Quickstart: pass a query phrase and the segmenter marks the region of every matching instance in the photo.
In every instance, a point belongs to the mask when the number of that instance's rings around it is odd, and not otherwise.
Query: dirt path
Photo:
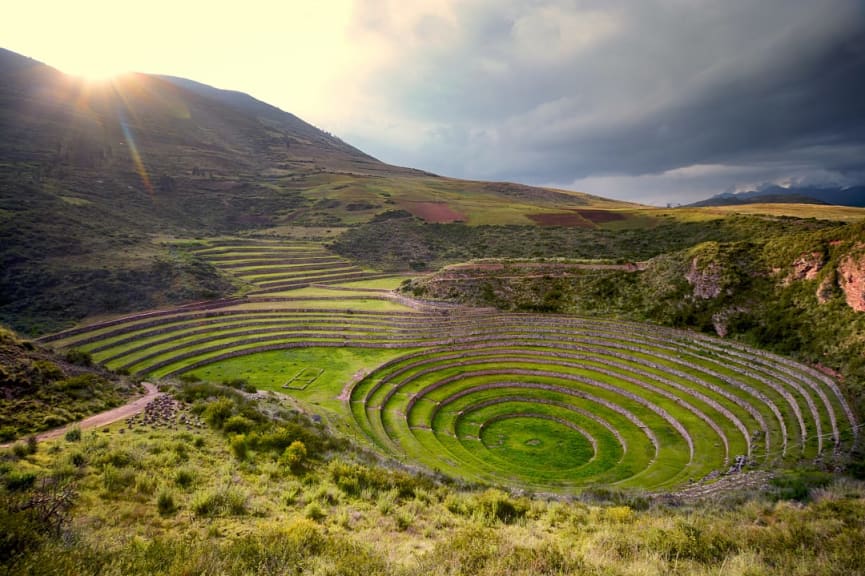
[[[147,382],[141,382],[146,390],[145,395],[137,398],[128,403],[110,410],[93,415],[80,421],[71,423],[58,428],[36,434],[38,440],[48,440],[63,436],[68,429],[76,426],[84,430],[101,427],[129,417],[143,411],[145,407],[149,402],[162,395],[154,384]],[[9,446],[13,443],[1,444],[0,448],[4,448]]]

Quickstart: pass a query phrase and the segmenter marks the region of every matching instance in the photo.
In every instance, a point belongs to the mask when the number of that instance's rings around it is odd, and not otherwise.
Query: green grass
[[[78,443],[58,440],[41,444],[35,453],[12,459],[5,454],[0,472],[0,524],[4,537],[3,562],[11,573],[63,573],[115,575],[208,573],[234,575],[284,571],[287,567],[341,574],[363,573],[408,576],[613,573],[679,574],[855,574],[863,563],[861,518],[865,512],[865,486],[860,482],[836,481],[811,469],[779,477],[764,497],[744,491],[717,497],[707,506],[685,502],[673,506],[636,494],[597,490],[565,499],[519,496],[484,486],[474,488],[447,484],[391,462],[373,463],[352,445],[333,441],[328,429],[311,427],[302,416],[290,416],[302,407],[284,396],[248,402],[217,386],[189,385],[180,397],[219,396],[183,405],[185,410],[208,415],[215,403],[227,404],[255,423],[257,440],[249,440],[242,460],[232,449],[238,439],[215,426],[188,430],[117,424],[98,432],[84,431]],[[536,427],[532,420],[513,418],[490,424],[485,437],[490,448],[477,455],[530,470],[538,461],[536,452],[549,451],[562,477],[584,465],[591,447],[555,427]],[[46,477],[61,489],[71,487],[76,506],[60,509],[64,541],[59,541],[53,527],[13,506],[34,495],[56,497],[40,491]],[[302,468],[290,470],[263,439],[291,441],[273,432],[281,429],[325,441],[317,450],[311,450]]]
[[[341,413],[343,402],[338,398],[345,386],[360,375],[401,354],[406,351],[340,348],[311,348],[259,353],[214,363],[189,373],[204,380],[216,381],[243,379],[258,388],[283,393],[337,413]],[[299,370],[307,368],[323,369],[323,373],[306,390],[287,390],[281,387]]]
[[[400,276],[392,276],[368,280],[352,281],[337,283],[333,285],[348,288],[391,290],[398,288],[405,280],[406,276],[398,275]]]
[[[636,488],[667,489],[726,468],[735,456],[749,452],[756,463],[792,463],[829,454],[831,442],[816,442],[817,422],[824,434],[831,426],[830,413],[841,423],[843,442],[852,440],[838,400],[816,398],[804,370],[778,377],[774,361],[755,357],[746,349],[739,358],[716,341],[695,340],[663,328],[609,321],[456,309],[423,312],[388,299],[387,290],[403,284],[401,276],[254,295],[203,313],[173,314],[151,320],[145,317],[61,340],[59,344],[70,345],[95,335],[96,341],[83,345],[96,359],[150,377],[184,374],[209,381],[246,382],[253,387],[287,394],[330,419],[348,434],[366,438],[387,454],[465,479],[568,494],[594,483]],[[219,264],[219,257],[247,263],[265,254],[278,260],[287,250],[239,239],[214,243],[196,253]],[[508,275],[535,262],[506,262]],[[314,269],[296,271],[301,280],[329,272]],[[258,270],[249,278],[262,283],[273,277]],[[238,453],[247,454],[247,443],[237,439]],[[801,390],[783,380],[793,378]]]

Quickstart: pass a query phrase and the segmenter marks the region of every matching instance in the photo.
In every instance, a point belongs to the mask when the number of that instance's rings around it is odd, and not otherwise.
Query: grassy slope
[[[186,81],[139,74],[126,75],[109,83],[89,84],[10,52],[0,50],[0,132],[5,136],[0,143],[0,320],[32,334],[53,330],[92,313],[131,310],[228,294],[232,288],[201,263],[176,262],[169,249],[153,241],[163,236],[189,237],[303,226],[314,237],[329,236],[333,228],[362,223],[390,210],[423,211],[423,205],[444,205],[471,223],[530,223],[526,214],[588,206],[623,207],[628,205],[582,194],[512,185],[445,179],[414,170],[386,165],[291,115],[240,93],[222,91]]]
[[[705,241],[747,240],[754,237],[765,238],[833,227],[833,223],[828,221],[742,216],[723,217],[700,210],[647,212],[653,216],[641,216],[629,221],[618,221],[591,228],[573,227],[503,226],[468,226],[461,224],[430,224],[406,217],[380,219],[349,229],[329,245],[335,252],[359,262],[382,269],[415,270],[435,269],[443,265],[478,258],[544,258],[601,259],[631,261],[646,260],[664,253],[681,250]]]
[[[611,315],[675,326],[688,326],[711,332],[719,330],[748,343],[832,368],[842,373],[848,394],[859,407],[859,414],[865,413],[865,350],[861,334],[865,334],[865,316],[848,307],[837,284],[836,267],[864,236],[863,224],[815,226],[813,221],[790,221],[784,234],[772,229],[773,221],[760,231],[759,220],[722,220],[719,241],[710,241],[654,257],[642,273],[612,270],[592,271],[569,278],[534,278],[515,272],[510,280],[491,273],[470,281],[438,283],[421,279],[406,285],[406,289],[417,295],[510,309]],[[824,267],[813,280],[787,281],[797,257],[813,252],[824,255]],[[699,270],[707,270],[719,293],[710,299],[694,296],[694,288],[686,278],[695,262]],[[818,303],[817,291],[826,281],[825,303]]]
[[[57,427],[119,405],[132,390],[129,384],[122,381],[114,374],[89,366],[89,359],[85,356],[62,358],[16,336],[10,331],[0,328],[0,443],[30,434]],[[68,361],[75,360],[78,364]]]
[[[118,424],[105,433],[85,432],[79,442],[58,441],[39,446],[34,455],[4,453],[0,474],[0,522],[3,538],[0,560],[10,574],[280,574],[292,570],[305,574],[483,575],[504,574],[853,574],[863,566],[865,487],[849,480],[826,488],[827,477],[806,472],[785,476],[768,498],[742,492],[709,506],[673,505],[601,492],[576,502],[514,497],[498,490],[468,489],[409,473],[393,463],[376,462],[295,413],[298,407],[285,399],[248,401],[234,391],[193,385],[180,395],[192,401],[191,411],[211,425],[189,431],[138,425],[122,433]],[[58,507],[58,516],[48,518],[18,508],[31,497],[71,497],[72,508]],[[274,447],[304,437],[307,457],[293,467]],[[813,501],[803,504],[773,501],[780,496]],[[46,493],[41,478],[49,478],[59,490]]]

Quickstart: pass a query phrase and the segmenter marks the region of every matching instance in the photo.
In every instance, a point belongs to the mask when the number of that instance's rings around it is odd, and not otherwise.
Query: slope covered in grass
[[[231,388],[200,383],[181,386],[153,423],[118,423],[105,432],[84,432],[79,440],[41,443],[34,454],[3,453],[0,463],[0,565],[9,574],[285,574],[445,575],[566,574],[853,574],[861,568],[865,487],[847,479],[833,484],[827,476],[809,469],[787,474],[699,504],[676,497],[655,499],[600,490],[569,500],[527,497],[484,486],[460,486],[412,470],[392,461],[380,460],[342,440],[304,414],[303,408],[283,397],[250,396]],[[54,504],[52,515],[26,505],[37,500]]]
[[[74,350],[68,351],[65,357],[59,356],[31,342],[21,339],[5,328],[0,328],[0,442],[6,442],[31,434],[60,426],[121,404],[134,388],[113,374],[93,365],[88,354]]]

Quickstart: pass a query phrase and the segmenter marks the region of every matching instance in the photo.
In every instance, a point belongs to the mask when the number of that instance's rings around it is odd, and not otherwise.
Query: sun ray
[[[128,147],[135,169],[142,181],[142,183],[150,195],[154,196],[154,190],[150,178],[135,140],[134,134],[127,120],[126,115],[122,108],[118,107],[118,115],[121,129]]]

